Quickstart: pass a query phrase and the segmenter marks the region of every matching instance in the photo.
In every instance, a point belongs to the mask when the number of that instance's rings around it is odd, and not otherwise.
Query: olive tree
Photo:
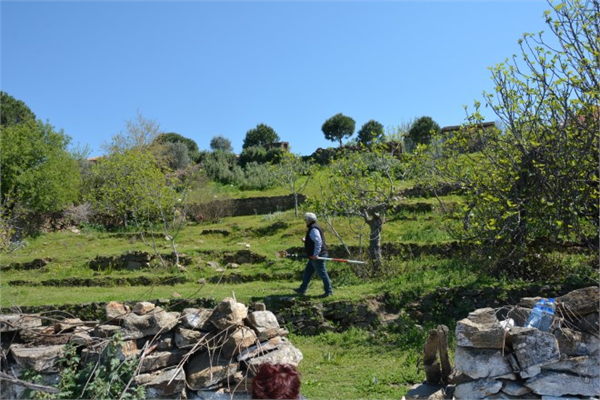
[[[598,249],[598,189],[600,94],[599,76],[600,66],[600,3],[596,0],[566,0],[557,4],[550,3],[551,10],[543,14],[553,38],[549,40],[542,34],[525,34],[520,41],[521,55],[491,68],[496,93],[485,93],[485,105],[494,111],[504,129],[481,129],[483,118],[479,111],[480,103],[476,104],[463,129],[449,137],[438,137],[431,146],[418,156],[423,176],[434,182],[459,182],[464,189],[467,201],[462,214],[463,230],[457,233],[461,239],[481,245],[483,259],[494,273],[533,279],[545,273],[544,249],[567,242]],[[475,154],[467,151],[474,139],[486,145]]]
[[[265,124],[260,123],[254,128],[247,131],[243,144],[243,149],[246,149],[250,147],[259,146],[263,147],[268,144],[276,142],[280,140],[279,136],[273,128]]]

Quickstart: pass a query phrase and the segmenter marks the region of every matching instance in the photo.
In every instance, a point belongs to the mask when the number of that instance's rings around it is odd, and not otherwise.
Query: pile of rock
[[[528,399],[589,398],[599,398],[600,390],[599,290],[597,286],[574,291],[556,299],[558,305],[556,318],[549,332],[544,332],[534,328],[523,328],[526,319],[538,298],[524,298],[517,307],[503,311],[490,308],[478,309],[456,324],[455,372],[452,381],[456,384],[453,396],[457,399],[505,399],[524,398]],[[508,323],[510,317],[514,322],[514,326]]]
[[[252,312],[243,304],[227,297],[213,309],[187,308],[182,313],[166,311],[153,303],[141,302],[131,308],[121,303],[113,302],[106,304],[106,323],[85,322],[75,318],[60,320],[49,326],[43,326],[40,315],[0,315],[0,329],[2,333],[2,352],[6,362],[2,364],[2,398],[20,398],[25,388],[20,379],[25,368],[41,374],[44,385],[55,385],[60,379],[59,360],[68,342],[77,345],[82,361],[97,359],[108,343],[108,338],[118,334],[123,338],[119,343],[119,359],[135,357],[139,360],[138,373],[133,384],[145,386],[146,398],[217,398],[227,393],[244,393],[250,389],[249,380],[262,362],[299,364],[303,354],[288,341],[286,330],[280,327],[275,316],[261,303],[256,303]]]

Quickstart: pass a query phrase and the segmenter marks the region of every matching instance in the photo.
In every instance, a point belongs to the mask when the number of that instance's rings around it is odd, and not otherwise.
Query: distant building
[[[269,143],[264,146],[266,150],[273,149],[281,149],[281,150],[289,152],[290,150],[289,142],[288,142],[282,141],[284,142],[277,142]]]

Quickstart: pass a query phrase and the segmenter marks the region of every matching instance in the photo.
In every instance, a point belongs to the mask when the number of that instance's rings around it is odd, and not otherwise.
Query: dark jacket
[[[310,233],[313,228],[318,230],[322,240],[322,245],[320,253],[317,255],[322,257],[327,255],[328,251],[325,238],[324,233],[320,226],[315,222],[309,225],[305,238],[305,249],[307,256],[312,256],[314,252],[315,247],[315,243],[310,237]]]

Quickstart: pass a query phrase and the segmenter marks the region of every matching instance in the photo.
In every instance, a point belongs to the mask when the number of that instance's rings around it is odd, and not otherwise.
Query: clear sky
[[[175,132],[196,141],[201,149],[208,149],[211,138],[219,134],[230,139],[236,152],[240,152],[246,132],[261,122],[273,127],[283,141],[289,141],[292,152],[307,156],[319,147],[338,146],[324,138],[321,128],[324,121],[338,112],[356,119],[356,131],[371,118],[388,128],[427,114],[442,126],[464,123],[463,104],[472,108],[474,100],[482,100],[482,90],[493,90],[488,68],[520,51],[517,42],[523,33],[545,30],[543,11],[550,8],[545,1],[279,1],[168,1],[63,1],[0,1],[0,89],[27,104],[38,117],[71,135],[74,144],[90,145],[93,157],[104,153],[100,146],[125,127],[125,121],[134,118],[137,112],[158,122],[164,132]],[[487,121],[497,119],[490,111],[484,110]]]

